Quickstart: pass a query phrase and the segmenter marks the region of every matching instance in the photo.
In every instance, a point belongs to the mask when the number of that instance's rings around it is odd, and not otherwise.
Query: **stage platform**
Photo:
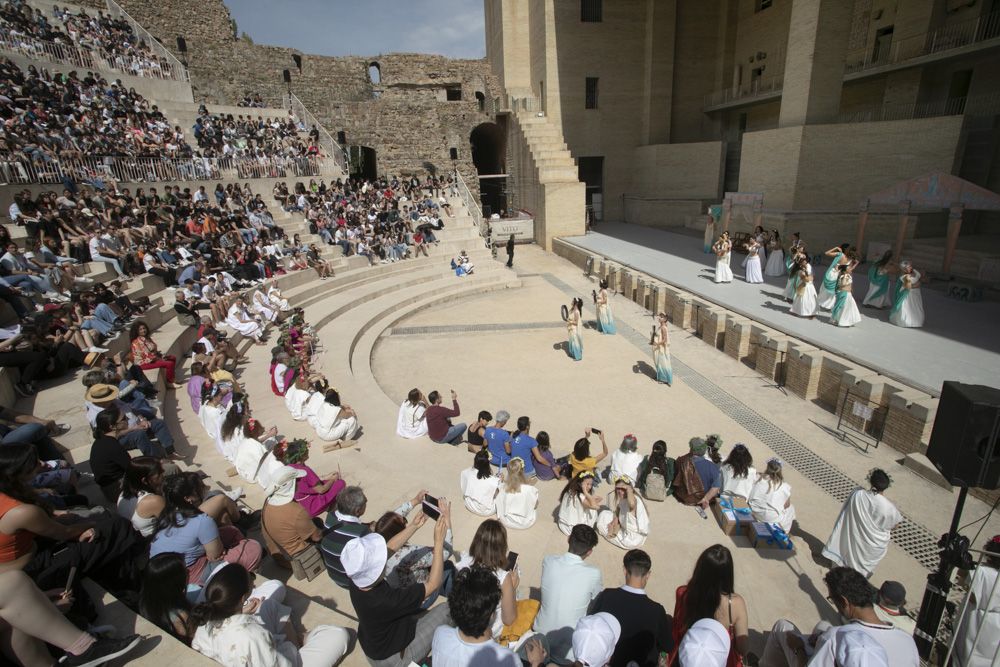
[[[921,290],[926,314],[925,328],[905,329],[889,324],[887,310],[860,309],[864,320],[853,328],[839,328],[830,323],[828,311],[821,311],[813,321],[792,316],[782,296],[786,278],[766,277],[763,285],[743,282],[742,255],[734,252],[732,266],[736,279],[730,284],[714,284],[714,256],[704,253],[701,236],[618,223],[606,223],[585,236],[565,237],[564,241],[627,266],[787,334],[936,396],[944,379],[996,386],[1000,365],[1000,303],[987,301],[967,303],[952,299],[932,285]],[[854,294],[859,306],[868,288],[866,264],[855,273]],[[814,274],[820,277],[826,267],[813,266]]]

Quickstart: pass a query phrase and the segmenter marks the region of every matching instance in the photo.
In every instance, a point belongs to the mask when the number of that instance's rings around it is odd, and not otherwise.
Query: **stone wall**
[[[291,89],[334,137],[343,130],[348,144],[375,148],[379,174],[448,171],[457,165],[472,190],[479,190],[468,137],[479,123],[491,121],[491,101],[502,93],[485,60],[461,60],[422,54],[391,54],[375,56],[330,57],[305,54],[295,49],[257,44],[237,37],[238,28],[222,0],[120,0],[124,9],[189,66],[195,101],[231,105],[248,93],[259,93],[274,106],[289,89],[283,79],[283,70],[291,72]],[[374,85],[369,76],[369,66],[375,62],[380,68],[380,82]],[[445,101],[448,88],[462,90],[461,101]],[[185,38],[187,54],[178,52],[177,37]],[[487,103],[481,112],[475,93],[480,92]],[[450,159],[450,148],[458,149],[457,164]],[[300,57],[301,69],[292,57]]]

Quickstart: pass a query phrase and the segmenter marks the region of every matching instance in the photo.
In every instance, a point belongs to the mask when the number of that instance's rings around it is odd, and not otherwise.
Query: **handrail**
[[[170,63],[157,63],[152,60],[127,56],[116,55],[112,61],[104,57],[98,50],[82,48],[74,44],[66,44],[38,39],[25,35],[13,35],[9,32],[0,32],[0,49],[17,53],[33,59],[43,59],[72,66],[77,68],[113,70],[133,76],[177,80],[179,70]]]
[[[845,65],[845,73],[849,74],[875,68],[898,63],[923,56],[958,48],[1000,37],[1000,11],[995,11],[987,15],[982,15],[974,19],[942,26],[932,31],[892,41],[887,49],[880,49],[877,55],[874,50],[874,44],[870,43],[865,46],[861,60]],[[847,55],[848,59],[859,56],[859,50]]]
[[[510,111],[539,112],[544,111],[538,98],[534,96],[515,96],[507,94],[501,97],[496,97],[493,101],[494,113],[508,112]]]
[[[731,87],[711,93],[704,98],[704,107],[713,107],[741,100],[749,100],[764,95],[780,93],[783,88],[783,72],[769,77],[753,80],[746,85]]]
[[[894,104],[876,105],[865,109],[839,114],[837,123],[877,122],[881,121],[904,120],[956,115],[976,116],[981,115],[994,115],[1000,112],[1000,93],[969,97],[948,98],[929,102],[902,104]]]
[[[142,37],[148,47],[168,62],[176,73],[176,77],[170,77],[186,82],[190,81],[188,70],[180,60],[175,56],[137,21],[130,16],[115,0],[106,0],[109,13],[113,14],[125,19],[129,23],[136,34]]]
[[[82,183],[104,181],[127,182],[149,182],[301,177],[321,175],[319,159],[310,156],[255,158],[160,158],[97,156],[75,159],[31,159],[21,155],[0,155],[0,184],[61,183],[68,179]]]
[[[333,159],[345,176],[349,174],[349,170],[345,151],[297,96],[289,92],[283,97],[283,106],[291,111],[298,119],[302,125],[317,127],[319,135],[319,145],[325,155]]]
[[[458,187],[459,195],[468,210],[479,230],[481,236],[487,240],[489,233],[488,226],[485,222],[482,211],[478,203],[473,196],[460,172],[456,169],[455,174]]]

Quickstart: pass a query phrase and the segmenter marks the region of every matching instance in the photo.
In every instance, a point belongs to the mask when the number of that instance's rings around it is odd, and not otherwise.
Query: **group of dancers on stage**
[[[669,336],[666,313],[657,313],[650,339],[657,382],[672,385],[673,373],[669,347]],[[583,352],[581,331],[583,302],[583,298],[574,298],[569,306],[562,306],[562,316],[567,325],[569,355],[576,361],[582,360]],[[610,304],[609,282],[605,279],[600,279],[599,288],[592,293],[596,309],[596,320],[598,331],[605,335],[612,335],[616,333],[615,321]]]
[[[788,276],[784,296],[791,303],[790,312],[798,316],[813,319],[820,309],[831,311],[831,322],[841,328],[857,325],[862,318],[853,295],[853,272],[859,264],[857,249],[848,243],[830,249],[824,254],[832,259],[817,291],[809,256],[797,232],[794,235],[786,257],[777,229],[767,233],[758,225],[745,247],[747,254],[744,264],[746,283],[764,283],[764,276]],[[920,288],[921,274],[907,260],[894,264],[892,251],[887,251],[868,271],[869,289],[863,301],[863,306],[879,309],[890,307],[889,321],[894,325],[910,328],[923,327],[924,313]],[[715,283],[733,282],[733,273],[730,267],[732,244],[728,231],[724,231],[710,249],[716,256]],[[893,274],[898,274],[894,296],[890,292]],[[762,273],[762,255],[766,257],[766,264]]]

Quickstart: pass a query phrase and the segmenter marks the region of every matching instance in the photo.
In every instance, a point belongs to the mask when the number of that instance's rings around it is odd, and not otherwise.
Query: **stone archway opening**
[[[368,67],[368,75],[370,83],[374,85],[379,85],[381,82],[381,71],[380,66],[378,62],[371,62]]]
[[[505,168],[506,142],[506,133],[503,127],[493,122],[486,122],[475,127],[470,134],[470,147],[473,162],[479,176],[481,199],[484,214],[500,213],[506,209],[506,183],[507,177]]]
[[[351,178],[370,180],[376,180],[378,175],[377,166],[377,155],[375,149],[367,146],[354,145],[348,148],[348,158],[349,174]]]

